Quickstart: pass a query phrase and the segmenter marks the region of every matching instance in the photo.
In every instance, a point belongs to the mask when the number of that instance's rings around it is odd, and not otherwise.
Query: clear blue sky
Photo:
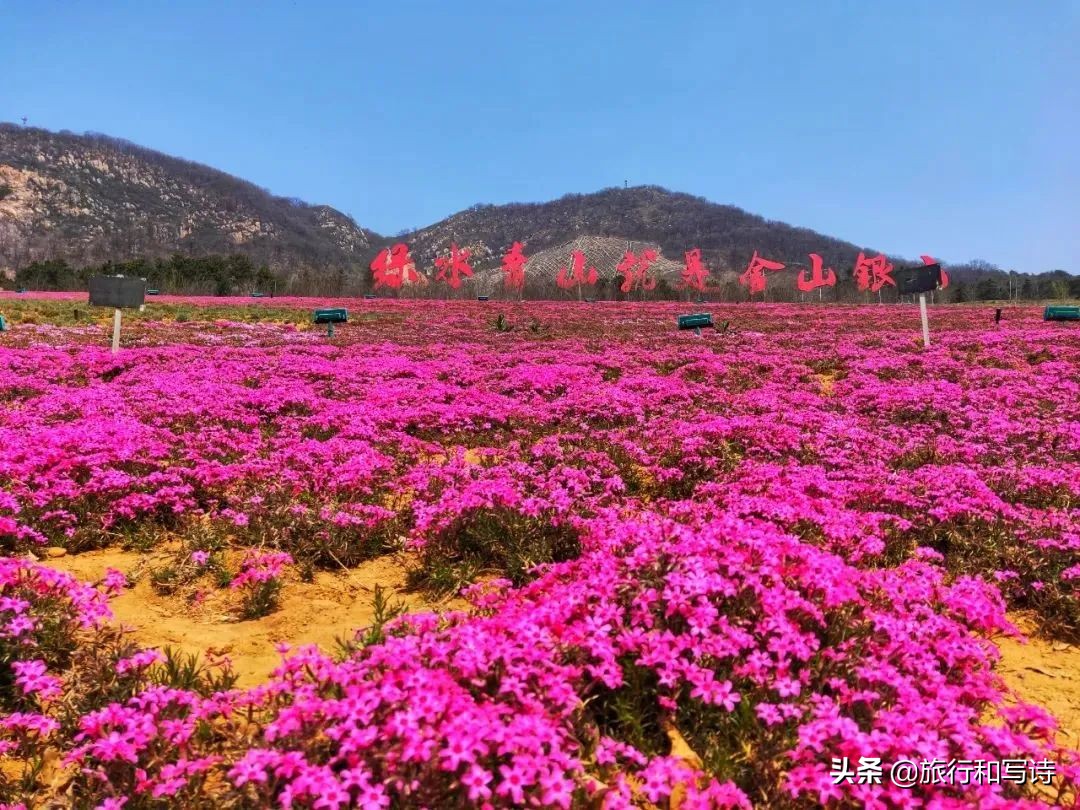
[[[1080,3],[1063,0],[952,2],[679,2],[390,2],[0,0],[0,119],[57,129],[103,132],[219,168],[285,195],[338,207],[366,226],[387,234],[433,222],[476,202],[536,201],[623,184],[659,184],[908,257],[928,252],[953,262],[979,257],[1017,270],[1080,269]]]

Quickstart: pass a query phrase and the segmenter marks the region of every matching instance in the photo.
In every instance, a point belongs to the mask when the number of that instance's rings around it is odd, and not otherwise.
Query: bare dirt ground
[[[372,624],[375,586],[383,586],[390,601],[407,603],[410,611],[458,609],[465,604],[458,600],[433,603],[416,594],[404,593],[405,571],[400,562],[386,556],[344,572],[317,572],[312,584],[293,579],[285,582],[278,609],[265,618],[239,621],[230,609],[228,591],[211,592],[206,599],[195,604],[177,595],[162,595],[156,592],[145,573],[152,556],[130,551],[108,549],[43,560],[43,564],[71,573],[87,582],[99,581],[110,567],[124,572],[135,584],[110,602],[117,623],[132,628],[135,639],[148,646],[178,648],[186,653],[228,655],[240,686],[250,686],[266,679],[281,659],[276,646],[284,642],[292,647],[314,643],[331,652],[339,639],[352,638],[356,630]]]
[[[1008,685],[1025,701],[1041,706],[1055,716],[1059,722],[1059,742],[1073,748],[1080,748],[1080,647],[1033,636],[1031,623],[1024,616],[1014,615],[1010,619],[1027,635],[1029,640],[1025,643],[1009,638],[996,639],[1001,655],[997,669]]]
[[[281,659],[276,647],[283,642],[293,647],[313,643],[333,651],[338,639],[351,638],[356,630],[372,624],[375,586],[384,587],[391,600],[407,603],[410,611],[458,609],[465,606],[460,600],[431,603],[419,595],[404,592],[405,568],[399,560],[386,556],[345,572],[318,572],[312,584],[290,579],[283,588],[279,610],[261,619],[239,621],[230,611],[226,592],[217,592],[196,605],[176,595],[159,595],[144,575],[154,556],[136,552],[110,549],[44,560],[44,564],[67,571],[86,581],[99,581],[110,567],[128,574],[135,584],[111,602],[116,621],[132,628],[137,639],[148,646],[172,646],[190,653],[228,655],[243,687],[265,680]],[[997,670],[1021,699],[1044,707],[1060,721],[1060,742],[1074,748],[1080,747],[1080,647],[1031,636],[1026,643],[1003,636],[995,640],[1002,654]],[[1032,628],[1023,616],[1010,617],[1027,634]]]

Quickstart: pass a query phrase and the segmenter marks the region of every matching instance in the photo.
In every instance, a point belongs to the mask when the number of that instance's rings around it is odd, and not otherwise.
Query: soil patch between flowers
[[[153,555],[115,549],[108,549],[43,560],[41,564],[68,572],[86,582],[99,581],[110,567],[125,573],[134,583],[109,603],[117,623],[131,628],[137,641],[149,647],[174,647],[186,653],[229,657],[241,688],[265,681],[281,660],[277,647],[283,643],[293,647],[314,644],[333,652],[339,639],[351,639],[356,631],[370,625],[375,617],[372,604],[376,586],[382,587],[391,601],[406,603],[410,611],[455,609],[465,606],[462,600],[431,602],[420,595],[404,591],[406,575],[404,566],[393,557],[378,558],[343,572],[316,572],[313,583],[290,578],[282,590],[279,608],[263,618],[239,621],[227,605],[228,590],[213,593],[196,605],[177,595],[161,595],[154,590],[145,571]]]
[[[1022,616],[1013,615],[1009,617],[1028,637],[1026,643],[1015,639],[1004,637],[995,640],[1001,653],[997,669],[1007,684],[1025,701],[1039,705],[1056,717],[1059,722],[1059,743],[1075,748],[1080,742],[1080,647],[1035,636],[1032,623]]]

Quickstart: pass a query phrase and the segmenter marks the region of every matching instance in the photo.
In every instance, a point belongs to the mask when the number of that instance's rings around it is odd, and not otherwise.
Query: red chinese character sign
[[[407,245],[403,243],[399,243],[388,249],[381,250],[370,265],[373,275],[375,289],[386,287],[393,289],[401,289],[403,284],[416,283],[420,278],[411,259]]]
[[[459,289],[462,283],[461,276],[471,277],[473,273],[472,269],[467,260],[471,253],[466,249],[459,249],[456,243],[452,243],[450,256],[439,256],[435,261],[438,272],[436,276],[436,281],[446,281],[451,289]]]
[[[832,268],[823,270],[823,258],[819,255],[812,252],[809,256],[811,260],[810,274],[804,269],[800,271],[796,282],[799,290],[803,292],[809,292],[815,289],[827,286],[834,287],[837,280],[836,274]]]
[[[944,289],[948,286],[949,280],[948,275],[943,268],[941,271],[941,281],[940,288]],[[920,257],[925,265],[938,264],[937,260],[928,255],[922,255]]]
[[[528,258],[523,254],[523,244],[519,242],[514,242],[511,248],[502,258],[502,269],[504,273],[504,285],[507,290],[523,291],[525,280],[525,274],[524,269]]]
[[[765,271],[778,271],[786,268],[783,263],[761,258],[756,250],[747,268],[739,278],[739,282],[742,286],[747,287],[751,296],[759,292],[764,292],[767,285]]]
[[[429,277],[418,272],[406,244],[399,243],[380,251],[370,265],[376,290],[383,287],[399,290],[410,284],[428,285]],[[620,289],[624,294],[657,289],[658,279],[649,271],[659,258],[658,250],[646,249],[639,254],[627,250],[616,268],[622,279]],[[868,256],[860,252],[853,268],[853,278],[859,291],[877,293],[880,302],[882,289],[889,286],[899,289],[894,266],[884,254]],[[449,289],[460,290],[464,278],[473,277],[473,267],[469,264],[470,251],[452,243],[448,254],[436,258],[436,281],[445,281]],[[580,300],[583,288],[595,286],[598,280],[597,268],[588,265],[583,251],[574,250],[568,265],[560,267],[556,276],[557,287],[567,290],[576,288]],[[794,263],[798,271],[794,286],[802,293],[837,285],[837,274],[833,268],[826,268],[820,254],[809,253],[810,264]],[[754,251],[752,258],[738,280],[751,296],[765,292],[768,285],[767,274],[785,269],[786,263],[760,257],[759,251]],[[710,274],[702,259],[702,250],[695,248],[684,253],[684,267],[675,289],[682,291],[694,290],[700,293],[706,291]],[[526,267],[529,259],[524,253],[524,243],[515,241],[502,257],[505,290],[524,293]],[[921,258],[925,266],[939,264],[932,256],[924,254]],[[946,288],[950,281],[943,269],[940,276],[940,288]]]
[[[896,286],[895,282],[891,275],[894,267],[882,253],[872,258],[868,258],[860,251],[853,273],[859,291],[866,291],[879,292],[886,285]]]
[[[702,261],[700,249],[696,248],[684,253],[684,269],[681,275],[681,281],[677,289],[692,289],[702,292],[706,290],[706,283],[709,273]]]
[[[597,272],[595,267],[591,266],[586,270],[585,266],[586,260],[583,251],[576,250],[571,253],[571,270],[565,266],[561,267],[556,276],[556,284],[563,289],[577,287],[579,300],[581,296],[582,286],[594,286],[597,281]]]
[[[655,278],[648,275],[649,266],[657,259],[657,251],[646,248],[639,256],[628,250],[615,270],[625,277],[619,289],[624,293],[629,293],[639,286],[643,291],[655,289],[657,283]]]

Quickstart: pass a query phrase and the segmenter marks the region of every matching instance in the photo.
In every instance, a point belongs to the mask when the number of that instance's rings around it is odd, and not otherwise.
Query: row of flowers
[[[406,342],[423,324],[428,308],[394,305],[384,339],[338,345],[288,342],[278,330],[243,332],[248,346],[207,349],[186,343],[130,350],[119,356],[71,345],[0,351],[0,542],[16,553],[38,544],[85,548],[127,540],[155,525],[171,529],[207,514],[260,545],[269,541],[298,558],[336,566],[381,552],[402,537],[420,547],[461,524],[460,515],[503,507],[547,522],[629,500],[720,498],[732,514],[765,518],[857,560],[904,556],[915,543],[937,548],[954,570],[997,578],[1017,606],[1034,607],[1063,633],[1079,633],[1071,594],[1080,537],[1074,511],[1080,492],[1080,400],[1077,337],[1028,313],[1005,330],[988,329],[981,310],[948,310],[941,339],[924,353],[891,309],[798,310],[789,306],[755,311],[742,330],[705,340],[674,334],[663,312],[613,306],[599,318],[531,304],[522,311],[545,321],[547,334],[497,332],[474,308],[449,307],[446,341]],[[580,334],[595,322],[595,338]]]
[[[334,340],[279,327],[230,324],[139,325],[131,348],[113,358],[81,328],[21,333],[0,355],[0,538],[6,550],[0,596],[4,754],[24,769],[5,783],[10,798],[52,792],[81,806],[572,806],[732,806],[1009,804],[1022,798],[1005,785],[925,786],[913,791],[832,783],[832,757],[1051,759],[1070,798],[1074,755],[1055,746],[1053,719],[1013,700],[994,672],[993,633],[1010,632],[1005,607],[1033,609],[1053,635],[1080,638],[1075,589],[1080,541],[1080,337],[1023,311],[998,328],[983,310],[938,310],[934,348],[923,352],[902,308],[732,307],[716,314],[737,328],[700,338],[675,332],[673,307],[523,305],[496,322],[479,306],[414,304],[379,304],[373,316]],[[78,550],[117,543],[152,544],[164,537],[185,537],[186,565],[208,567],[221,549],[252,549],[229,578],[252,616],[271,609],[286,566],[345,566],[388,551],[407,550],[417,585],[450,591],[469,583],[470,612],[396,618],[343,659],[318,650],[293,651],[269,683],[251,690],[229,690],[227,678],[190,672],[109,629],[103,593],[120,587],[117,575],[96,590],[14,556],[55,544]]]
[[[34,766],[60,756],[50,787],[80,807],[206,806],[366,807],[471,805],[568,807],[595,800],[610,808],[674,803],[682,807],[798,806],[831,802],[901,806],[1019,806],[1026,802],[1015,785],[925,785],[905,791],[834,782],[831,758],[879,755],[887,765],[902,757],[1055,761],[1059,788],[1069,800],[1077,770],[1073,753],[1054,745],[1055,721],[1036,707],[1013,702],[992,668],[998,654],[986,635],[1012,631],[994,587],[970,577],[947,580],[939,566],[919,558],[892,568],[860,568],[762,522],[736,519],[705,506],[685,506],[676,517],[644,512],[631,520],[613,509],[584,522],[582,556],[551,567],[522,589],[498,579],[468,589],[472,610],[444,615],[408,615],[386,623],[381,639],[340,660],[312,647],[290,652],[268,683],[248,690],[217,691],[170,682],[161,653],[124,648],[118,638],[93,636],[105,614],[103,593],[29,562],[6,560],[0,568],[4,599],[0,647],[17,676],[6,696],[2,753]],[[74,656],[76,646],[92,644],[116,674],[107,688],[86,689],[89,663]]]

